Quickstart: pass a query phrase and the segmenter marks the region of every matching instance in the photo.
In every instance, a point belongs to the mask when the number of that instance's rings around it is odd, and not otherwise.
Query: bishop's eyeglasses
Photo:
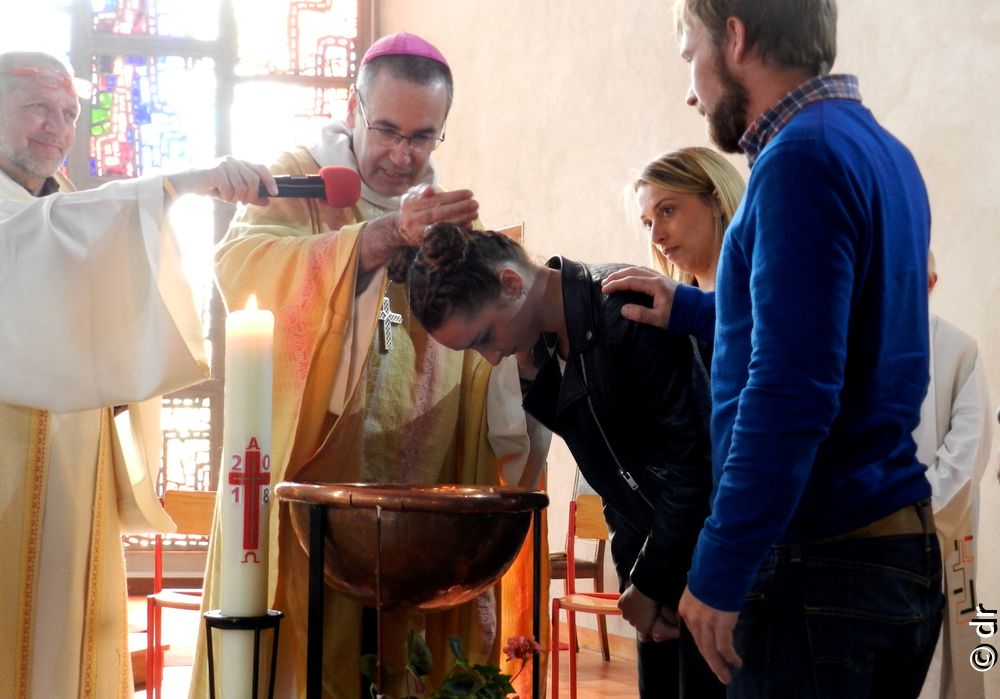
[[[395,130],[382,127],[372,126],[369,121],[359,93],[357,103],[373,144],[379,147],[392,148],[398,146],[401,142],[406,141],[410,152],[422,154],[428,153],[437,148],[439,144],[445,140],[444,130],[439,137],[421,134],[406,136]]]

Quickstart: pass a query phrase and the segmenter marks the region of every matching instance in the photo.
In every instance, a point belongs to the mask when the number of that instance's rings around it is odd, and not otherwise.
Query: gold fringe
[[[49,413],[44,411],[32,411],[30,426],[26,481],[34,486],[26,489],[28,500],[25,504],[21,549],[23,553],[20,588],[23,592],[19,605],[17,640],[17,667],[14,686],[16,698],[28,697],[30,686],[31,659],[37,570],[40,551],[40,543],[45,487],[49,418]]]
[[[120,534],[115,524],[117,520],[116,495],[114,488],[112,440],[112,410],[102,409],[95,483],[93,519],[90,540],[90,559],[84,616],[80,697],[84,699],[105,699],[116,687],[120,698],[131,697],[134,693],[128,645],[127,613],[122,562],[114,559],[120,556]],[[103,627],[108,626],[112,598],[119,611],[117,647],[109,647]]]

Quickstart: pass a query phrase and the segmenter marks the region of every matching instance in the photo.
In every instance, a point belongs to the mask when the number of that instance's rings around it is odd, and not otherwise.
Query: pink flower
[[[526,661],[542,650],[541,646],[532,637],[520,635],[509,638],[506,645],[503,649],[508,661],[517,659]]]

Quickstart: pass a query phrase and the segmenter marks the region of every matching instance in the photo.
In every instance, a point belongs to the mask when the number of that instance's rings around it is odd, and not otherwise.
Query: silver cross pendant
[[[378,318],[381,322],[381,349],[384,354],[392,349],[392,325],[401,325],[403,320],[401,314],[392,311],[388,297],[384,296],[382,302],[381,309]]]

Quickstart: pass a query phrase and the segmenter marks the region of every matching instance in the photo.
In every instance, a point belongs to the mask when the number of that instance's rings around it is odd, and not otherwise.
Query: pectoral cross
[[[244,511],[243,516],[243,550],[255,550],[259,548],[259,528],[262,490],[265,503],[269,495],[269,488],[270,476],[267,463],[262,471],[261,453],[256,438],[252,436],[244,455],[245,470],[240,471],[232,470],[229,475],[229,485],[243,486]],[[240,498],[237,493],[237,503]]]
[[[402,315],[391,311],[390,302],[387,296],[383,296],[381,310],[378,319],[382,322],[381,328],[382,350],[384,354],[392,349],[392,325],[401,325],[403,320]]]

